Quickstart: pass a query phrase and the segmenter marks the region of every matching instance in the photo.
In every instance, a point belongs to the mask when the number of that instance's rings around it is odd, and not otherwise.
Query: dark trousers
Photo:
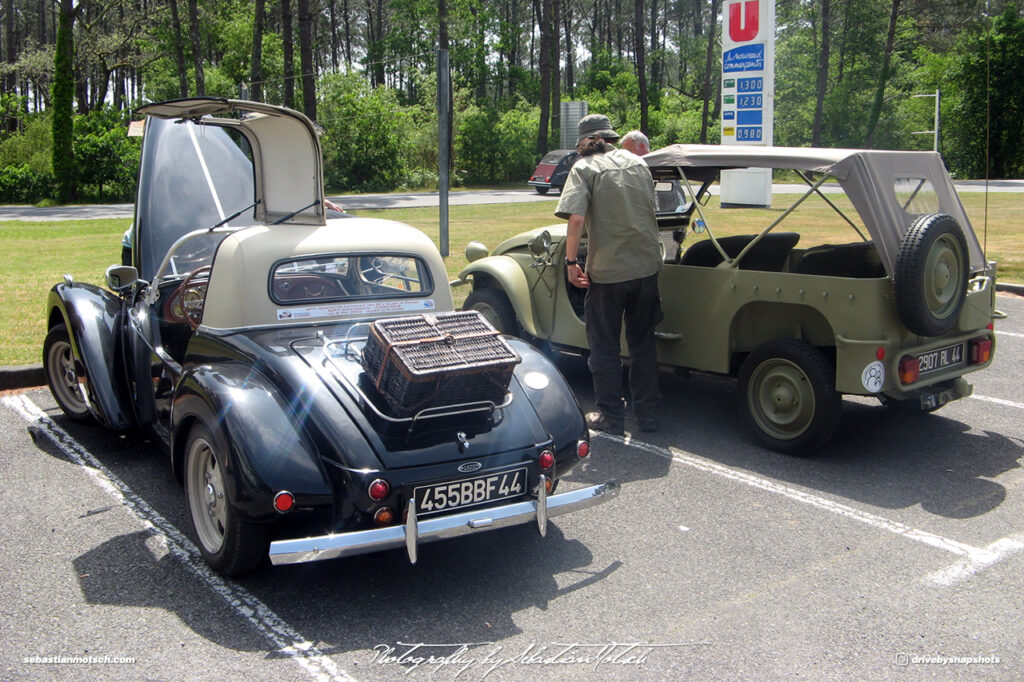
[[[629,385],[634,412],[640,421],[653,419],[660,395],[658,387],[658,369],[654,329],[663,318],[658,289],[657,274],[648,277],[611,284],[591,283],[585,298],[585,321],[590,353],[587,363],[592,375],[597,408],[607,420],[621,423],[625,416],[620,340],[623,318],[625,322],[626,338],[631,362],[629,373]]]

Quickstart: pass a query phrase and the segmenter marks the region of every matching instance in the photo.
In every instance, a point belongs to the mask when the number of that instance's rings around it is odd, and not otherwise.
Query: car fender
[[[322,466],[316,449],[305,430],[297,423],[308,415],[308,410],[301,406],[290,404],[271,381],[248,365],[233,363],[193,366],[184,372],[176,387],[170,421],[172,464],[179,480],[183,480],[188,434],[196,420],[202,422],[213,436],[220,454],[225,458],[226,486],[235,509],[251,522],[269,522],[282,518],[273,506],[274,495],[284,490],[294,494],[296,510],[329,510],[334,504],[333,489]]]
[[[491,286],[502,289],[508,298],[524,331],[532,336],[541,336],[534,318],[534,310],[527,278],[521,266],[512,258],[502,255],[484,257],[471,263],[459,273],[459,281],[465,281],[472,276],[474,290],[483,286]]]
[[[120,337],[123,313],[121,299],[110,292],[91,284],[66,281],[54,286],[49,292],[47,302],[47,329],[63,322],[67,328],[72,348],[77,361],[83,366],[90,390],[87,397],[90,409],[99,422],[110,429],[126,430],[135,424],[131,397],[122,362],[122,341]]]
[[[549,434],[557,450],[571,444],[574,448],[578,440],[587,438],[588,433],[583,414],[565,378],[550,359],[530,344],[520,339],[505,336],[505,340],[523,359],[515,368],[514,375]],[[530,377],[530,373],[542,375],[547,380]]]

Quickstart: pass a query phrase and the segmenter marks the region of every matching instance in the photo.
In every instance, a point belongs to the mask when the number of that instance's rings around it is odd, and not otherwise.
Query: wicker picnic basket
[[[383,397],[396,417],[409,417],[422,409],[478,401],[490,401],[498,405],[504,401],[515,365],[522,359],[489,323],[476,310],[432,315],[414,315],[378,320],[372,323],[362,357],[362,364],[371,382]]]

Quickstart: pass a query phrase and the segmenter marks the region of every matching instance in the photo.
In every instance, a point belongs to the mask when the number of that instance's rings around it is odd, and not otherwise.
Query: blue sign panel
[[[763,95],[759,94],[741,94],[743,95],[738,95],[736,104],[739,109],[758,109],[763,107]]]
[[[763,71],[765,67],[764,44],[751,44],[737,47],[726,51],[723,55],[723,72]]]
[[[758,126],[759,127],[737,127],[735,139],[738,141],[759,142],[762,140],[762,127]]]
[[[763,89],[763,83],[764,79],[760,77],[753,77],[749,78],[736,78],[736,87],[738,92],[761,92]]]
[[[731,110],[727,110],[729,111],[723,111],[722,116],[723,120],[733,120],[735,117],[735,112]]]
[[[742,126],[759,126],[763,124],[762,115],[762,110],[758,109],[756,110],[742,110],[737,113],[736,124]]]

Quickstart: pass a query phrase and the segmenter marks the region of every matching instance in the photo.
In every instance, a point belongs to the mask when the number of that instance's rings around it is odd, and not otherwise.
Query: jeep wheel
[[[44,372],[51,392],[61,410],[71,419],[80,422],[90,422],[92,418],[85,396],[88,388],[83,370],[75,358],[68,331],[64,324],[58,324],[49,330],[44,342],[43,353]]]
[[[520,328],[513,308],[507,296],[503,291],[490,287],[482,287],[473,291],[466,299],[462,307],[463,310],[476,310],[496,329],[502,333],[514,336],[520,336]]]
[[[198,546],[205,561],[216,571],[229,576],[239,575],[256,569],[267,555],[268,543],[265,529],[261,526],[243,521],[231,502],[226,485],[227,477],[223,462],[224,453],[218,455],[215,440],[205,426],[197,423],[189,434],[185,453],[185,493],[188,510],[198,541]]]
[[[931,214],[918,217],[902,239],[895,267],[895,299],[901,320],[912,332],[924,336],[939,336],[949,331],[956,322],[965,299],[969,274],[967,244],[960,226],[951,216],[940,214]]]
[[[739,376],[737,400],[741,417],[759,441],[770,449],[785,453],[797,453],[822,445],[832,436],[838,426],[842,398],[834,389],[834,368],[822,353],[808,344],[791,339],[781,339],[764,344],[753,351],[743,363]]]

